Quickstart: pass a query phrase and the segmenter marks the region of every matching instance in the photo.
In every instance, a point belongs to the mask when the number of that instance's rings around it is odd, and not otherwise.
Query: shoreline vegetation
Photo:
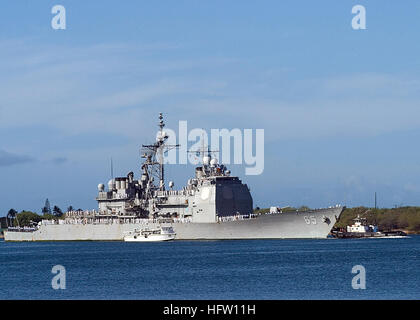
[[[393,231],[398,230],[403,231],[408,234],[420,234],[420,207],[411,206],[392,208],[370,208],[361,206],[361,207],[346,208],[333,228],[337,229],[344,228],[349,225],[353,224],[353,219],[359,216],[366,219],[367,224],[377,225],[380,231]],[[18,213],[15,209],[9,210],[8,218],[5,217],[0,219],[7,219],[10,227],[10,222],[12,221],[13,226],[28,226],[36,224],[42,220],[65,219],[65,214],[60,210],[56,210],[52,213],[46,211],[42,214],[24,210]],[[289,207],[281,209],[284,213],[298,210],[303,211],[309,211],[312,209],[306,206],[302,206],[298,208]],[[254,213],[267,213],[271,210],[268,208],[257,208],[254,209]],[[1,229],[7,228],[2,221]]]

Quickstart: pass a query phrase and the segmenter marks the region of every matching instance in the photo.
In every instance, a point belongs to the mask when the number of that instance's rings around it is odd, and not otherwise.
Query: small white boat
[[[169,227],[162,227],[164,226],[152,229],[150,229],[147,227],[140,230],[136,229],[127,233],[124,237],[124,241],[129,242],[141,242],[164,241],[169,241],[175,239],[176,234],[172,227],[168,226]]]

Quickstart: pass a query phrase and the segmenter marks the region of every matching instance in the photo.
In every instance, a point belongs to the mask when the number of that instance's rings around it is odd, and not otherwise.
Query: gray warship
[[[225,165],[219,163],[209,150],[204,148],[198,151],[201,158],[201,165],[195,168],[195,174],[181,190],[174,190],[174,183],[170,181],[167,188],[165,182],[164,152],[179,146],[167,144],[168,136],[164,130],[165,125],[162,114],[159,114],[159,129],[155,143],[142,146],[141,155],[143,159],[139,179],[136,180],[133,172],[128,173],[125,177],[113,177],[106,186],[99,183],[97,199],[99,210],[66,212],[64,219],[54,220],[43,220],[31,228],[10,228],[4,233],[5,241],[26,241],[123,240],[125,234],[144,228],[172,227],[176,234],[176,240],[265,239],[316,238],[326,238],[345,207],[337,205],[329,208],[301,211],[290,211],[260,214],[253,213],[253,200],[248,186],[230,172]]]

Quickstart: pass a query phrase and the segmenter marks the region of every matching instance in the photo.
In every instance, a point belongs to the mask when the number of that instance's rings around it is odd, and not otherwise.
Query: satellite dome
[[[100,183],[102,184],[98,184],[98,191],[104,191],[105,186],[103,185],[105,184]]]
[[[216,166],[218,162],[216,158],[212,158],[214,159],[211,159],[210,163],[210,167],[211,166],[213,167]]]
[[[203,164],[205,165],[209,165],[210,161],[211,160],[209,156],[204,156],[203,159]]]

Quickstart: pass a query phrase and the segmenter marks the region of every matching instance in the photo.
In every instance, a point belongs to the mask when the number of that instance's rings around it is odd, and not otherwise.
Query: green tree
[[[307,211],[311,209],[307,206],[303,205],[304,206],[299,207],[299,211]]]
[[[7,216],[8,219],[13,219],[17,217],[15,216],[19,213],[14,209],[13,208],[9,210]]]
[[[23,212],[17,214],[16,217],[15,222],[15,226],[21,226],[19,227],[28,226],[32,226],[30,225],[36,224],[42,220],[42,217],[40,216],[36,213],[29,211],[21,211]]]
[[[54,206],[53,210],[53,214],[58,217],[61,217],[63,214],[62,210],[57,206]]]
[[[45,214],[49,214],[53,213],[51,211],[50,203],[48,199],[48,197],[45,202],[45,204],[43,208],[42,209],[42,213]]]

